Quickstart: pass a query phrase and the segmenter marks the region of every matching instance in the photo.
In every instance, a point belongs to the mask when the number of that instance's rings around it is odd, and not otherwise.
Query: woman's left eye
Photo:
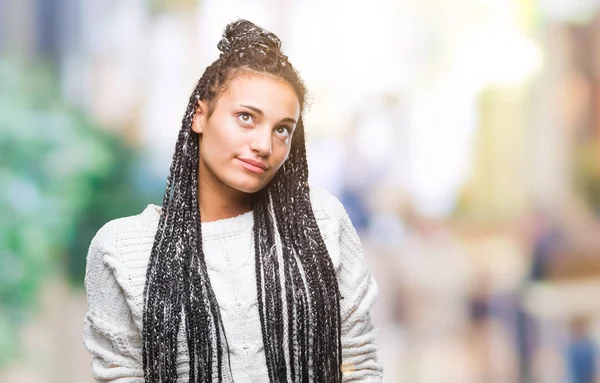
[[[290,128],[286,126],[280,126],[275,129],[277,133],[278,134],[284,137],[288,137],[291,133],[291,128]]]

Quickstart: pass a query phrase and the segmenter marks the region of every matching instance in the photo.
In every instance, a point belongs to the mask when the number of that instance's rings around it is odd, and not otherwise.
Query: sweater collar
[[[253,228],[254,219],[253,218],[253,210],[234,217],[208,222],[202,222],[202,235],[203,239],[207,239],[215,237],[230,236]],[[144,210],[141,215],[142,220],[151,227],[155,229],[159,221],[161,210],[162,210],[160,206],[153,204],[149,204]]]

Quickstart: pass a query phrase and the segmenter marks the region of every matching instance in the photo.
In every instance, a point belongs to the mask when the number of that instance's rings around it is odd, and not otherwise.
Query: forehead
[[[292,86],[286,81],[273,76],[260,74],[249,73],[245,73],[234,77],[223,92],[218,101],[219,104],[224,103],[232,106],[241,105],[248,105],[256,107],[262,110],[266,115],[272,114],[281,118],[290,117],[297,120],[299,116],[300,110],[299,100]]]

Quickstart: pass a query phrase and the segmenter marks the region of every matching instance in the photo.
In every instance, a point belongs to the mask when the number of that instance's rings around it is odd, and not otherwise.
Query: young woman
[[[364,261],[360,241],[341,203],[325,190],[309,190],[302,114],[306,91],[300,77],[281,50],[278,37],[243,19],[228,25],[218,46],[222,54],[206,70],[193,91],[179,133],[162,206],[150,205],[138,215],[114,220],[103,226],[93,239],[88,254],[85,284],[88,298],[88,312],[85,318],[84,344],[93,356],[92,372],[97,381],[106,382],[377,382],[383,377],[375,343],[376,331],[368,315],[379,289]]]

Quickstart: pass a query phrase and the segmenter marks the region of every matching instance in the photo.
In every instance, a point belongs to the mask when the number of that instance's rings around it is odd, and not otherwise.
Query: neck
[[[218,186],[206,181],[199,177],[198,188],[198,196],[201,220],[203,222],[208,222],[235,217],[248,212],[252,210],[252,195],[227,187],[222,187],[225,185]]]

